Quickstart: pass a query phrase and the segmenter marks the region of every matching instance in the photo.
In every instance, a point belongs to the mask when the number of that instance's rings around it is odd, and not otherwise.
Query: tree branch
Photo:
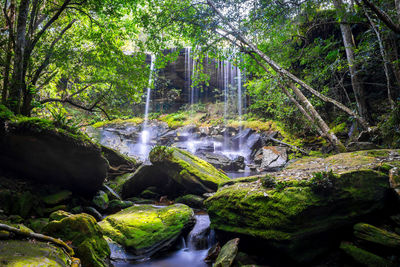
[[[378,7],[368,0],[362,0],[362,1],[369,9],[373,11],[380,20],[389,28],[394,32],[398,34],[400,34],[400,26],[393,22],[393,20],[382,10],[378,8]]]

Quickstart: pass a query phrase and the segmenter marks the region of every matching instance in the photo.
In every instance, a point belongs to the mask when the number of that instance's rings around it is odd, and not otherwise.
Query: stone
[[[373,170],[354,170],[332,177],[334,186],[329,194],[320,193],[312,182],[305,181],[300,182],[296,179],[277,180],[274,187],[269,186],[265,187],[260,179],[245,181],[223,186],[212,196],[204,202],[211,220],[211,224],[214,229],[232,235],[243,235],[249,238],[256,238],[278,249],[298,261],[309,261],[329,250],[327,239],[334,239],[341,235],[338,229],[352,226],[361,216],[371,216],[385,207],[385,201],[389,188],[387,175]],[[333,235],[328,234],[335,231]]]
[[[107,217],[99,223],[105,235],[117,243],[132,251],[137,255],[147,257],[152,255],[156,252],[172,244],[177,239],[184,229],[193,224],[193,212],[188,206],[181,204],[176,204],[162,208],[149,205],[139,205],[130,207]]]
[[[101,213],[95,208],[90,206],[87,206],[83,207],[83,212],[88,214],[92,216],[97,220],[95,221],[101,221],[103,217]]]
[[[49,219],[52,221],[59,221],[63,219],[64,218],[71,216],[72,214],[63,210],[58,210],[50,214]]]
[[[369,242],[383,246],[389,248],[400,248],[400,236],[397,234],[374,226],[369,224],[363,223],[359,223],[354,226],[354,234],[356,238]]]
[[[206,258],[203,260],[207,263],[214,263],[217,258],[220,252],[221,248],[219,242],[218,242],[215,244],[208,250]]]
[[[123,166],[127,168],[134,169],[138,166],[138,165],[137,161],[133,158],[127,156],[111,148],[101,145],[101,150],[104,156],[107,160],[108,161],[110,166],[117,167]]]
[[[33,231],[37,233],[41,233],[43,229],[49,222],[49,218],[38,218],[34,219],[29,219],[28,224],[28,225]]]
[[[363,266],[372,267],[387,267],[396,266],[395,264],[386,259],[367,251],[358,247],[351,243],[346,242],[342,242],[340,246],[341,249],[354,260]]]
[[[46,196],[42,198],[43,202],[48,205],[57,205],[67,200],[71,197],[72,193],[71,191],[67,190],[63,190],[56,193],[49,195]]]
[[[62,267],[71,266],[72,260],[69,255],[65,253],[62,249],[49,243],[36,241],[34,242],[18,240],[0,240],[0,262],[1,266],[6,267],[14,267],[21,266],[28,267],[45,266]]]
[[[237,157],[233,160],[232,161],[232,170],[236,171],[240,170],[244,170],[246,165],[245,164],[245,158],[243,156],[239,156]]]
[[[395,191],[398,196],[400,197],[400,169],[396,167],[389,170],[389,180],[391,188]]]
[[[203,203],[205,199],[203,197],[195,195],[189,194],[176,198],[175,201],[177,203],[181,203],[187,205],[192,208],[195,208],[200,209],[204,207]]]
[[[220,252],[215,262],[214,267],[228,267],[232,266],[238,251],[238,246],[240,239],[236,238],[229,241],[222,247]]]
[[[99,190],[95,196],[94,196],[92,201],[95,205],[97,207],[103,210],[107,209],[109,200],[108,196],[104,191],[100,190]]]
[[[229,180],[229,178],[210,164],[188,152],[177,148],[155,147],[150,154],[150,159],[153,165],[143,165],[137,169],[133,175],[126,179],[122,186],[121,195],[124,199],[131,197],[139,196],[142,191],[151,186],[155,186],[159,195],[167,195],[170,199],[187,194],[192,194],[201,195],[207,192],[213,192],[217,190],[219,183]]]
[[[0,135],[0,168],[6,171],[12,172],[17,175],[31,179],[42,183],[55,184],[76,192],[84,194],[91,194],[95,192],[100,188],[106,177],[108,167],[107,160],[103,157],[99,146],[95,144],[86,136],[70,129],[56,127],[53,122],[47,120],[31,117],[19,117],[11,120],[0,122],[0,127],[5,133]]]
[[[261,169],[272,171],[270,170],[277,170],[284,167],[287,161],[287,155],[286,148],[273,146],[269,146],[271,147],[263,147],[262,150],[262,155],[260,167],[261,167]]]
[[[111,200],[108,207],[107,212],[113,214],[111,213],[115,213],[123,209],[127,208],[131,206],[133,206],[134,203],[131,201],[125,201],[114,199],[116,200]]]
[[[71,242],[77,257],[80,258],[83,266],[96,267],[109,266],[107,260],[110,254],[110,250],[106,241],[103,237],[103,232],[93,216],[84,213],[73,215],[72,214],[59,220],[52,221],[42,230],[45,234],[62,239],[64,242],[69,241]]]
[[[218,169],[225,170],[231,170],[233,169],[232,162],[228,157],[222,154],[216,153],[204,152],[199,154],[199,157],[212,165],[216,168]]]

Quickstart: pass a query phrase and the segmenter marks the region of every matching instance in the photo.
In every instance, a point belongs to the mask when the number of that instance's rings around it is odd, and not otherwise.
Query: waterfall
[[[189,47],[185,48],[185,86],[187,90],[188,94],[188,103],[191,103],[191,64],[191,49],[192,48]]]
[[[143,156],[145,155],[146,146],[144,145],[147,144],[150,140],[150,134],[147,128],[148,124],[148,117],[151,94],[151,88],[153,80],[154,65],[155,61],[155,56],[151,55],[150,71],[146,97],[145,112],[144,120],[142,128],[142,131],[140,135],[141,151],[140,151]]]
[[[242,100],[242,86],[241,71],[238,67],[237,69],[237,87],[238,91],[237,98],[238,103],[237,104],[239,120],[239,136],[241,136],[242,130],[242,117],[243,113]],[[243,141],[241,137],[239,139],[239,150],[243,149],[242,148],[242,143]]]

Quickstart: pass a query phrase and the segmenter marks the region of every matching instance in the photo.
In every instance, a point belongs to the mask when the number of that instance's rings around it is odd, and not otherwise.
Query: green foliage
[[[381,123],[377,127],[381,130],[383,141],[385,144],[392,148],[400,148],[400,100],[396,105],[394,109],[388,115],[384,116],[383,117]]]
[[[322,194],[328,194],[332,192],[334,190],[337,177],[335,175],[331,169],[329,172],[317,172],[313,173],[313,177],[310,180],[310,186],[315,193]]]

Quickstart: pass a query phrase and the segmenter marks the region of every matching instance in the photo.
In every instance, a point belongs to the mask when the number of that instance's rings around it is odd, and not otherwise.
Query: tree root
[[[36,233],[33,233],[26,231],[4,224],[0,224],[0,230],[3,230],[14,233],[18,235],[29,237],[44,241],[50,242],[55,244],[65,249],[70,256],[74,256],[74,250],[61,240],[48,236]]]

